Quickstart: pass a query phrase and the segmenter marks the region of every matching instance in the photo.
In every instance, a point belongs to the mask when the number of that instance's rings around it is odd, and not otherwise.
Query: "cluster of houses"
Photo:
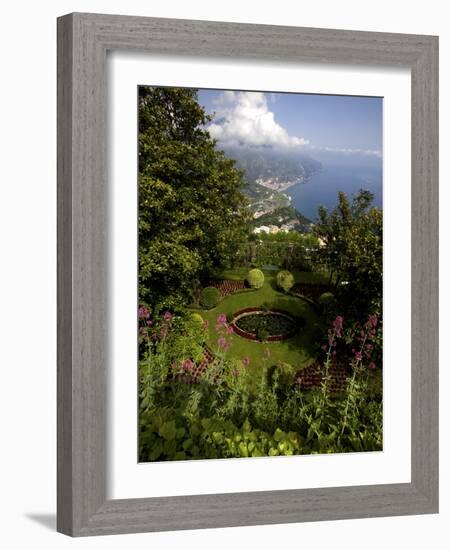
[[[262,225],[258,227],[254,228],[253,233],[258,234],[262,233],[273,234],[280,232],[288,232],[293,230],[297,228],[300,224],[299,220],[293,219],[279,226],[275,225]]]

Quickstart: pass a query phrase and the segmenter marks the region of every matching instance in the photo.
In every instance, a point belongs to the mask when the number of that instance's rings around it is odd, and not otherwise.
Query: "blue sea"
[[[382,166],[381,162],[376,165],[367,165],[323,164],[322,169],[311,176],[305,183],[294,186],[284,192],[291,197],[293,206],[305,216],[313,221],[317,220],[317,210],[320,204],[329,209],[334,208],[338,202],[338,192],[343,190],[351,199],[351,194],[355,194],[361,189],[367,189],[374,194],[374,206],[382,208]]]

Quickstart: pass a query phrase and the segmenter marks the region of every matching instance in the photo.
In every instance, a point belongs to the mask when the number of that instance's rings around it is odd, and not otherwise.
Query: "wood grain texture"
[[[437,512],[438,507],[438,186],[438,37],[306,28],[86,14],[71,14],[58,19],[58,531],[75,536],[310,521]],[[108,185],[106,171],[106,51],[129,48],[141,52],[175,55],[227,57],[237,62],[242,58],[295,63],[302,62],[410,67],[412,77],[412,482],[401,484],[138,499],[107,501],[106,496],[106,392],[108,364],[108,303]]]

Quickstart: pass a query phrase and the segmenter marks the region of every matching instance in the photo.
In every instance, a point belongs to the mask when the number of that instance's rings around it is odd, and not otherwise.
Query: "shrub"
[[[269,370],[270,381],[272,384],[275,380],[279,385],[288,386],[292,386],[294,383],[294,377],[298,369],[288,363],[283,362],[279,362]]]
[[[200,304],[203,308],[207,309],[211,309],[215,307],[219,302],[221,297],[220,293],[218,289],[210,286],[203,289],[200,295]]]
[[[293,274],[290,271],[284,270],[278,272],[276,278],[277,286],[285,292],[287,293],[293,286],[295,282]]]
[[[191,319],[197,323],[201,325],[203,325],[203,317],[198,313],[195,312],[191,314]]]
[[[330,292],[326,292],[322,294],[321,294],[318,299],[318,303],[322,306],[329,306],[335,304],[336,300],[334,294]]]
[[[252,269],[248,272],[246,280],[250,287],[256,289],[258,289],[262,287],[264,283],[264,275],[262,271],[258,269]]]
[[[267,329],[263,328],[258,328],[257,331],[257,338],[262,341],[265,341],[270,335]]]
[[[213,416],[206,418],[202,418],[197,415],[188,417],[176,417],[176,411],[172,409],[166,410],[156,409],[143,417],[143,429],[140,435],[140,456],[142,461],[182,460],[191,459],[236,457],[237,458],[271,456],[300,454],[303,448],[304,440],[297,432],[287,432],[278,427],[273,430],[266,431],[253,427],[247,418],[242,424],[236,424],[232,421]]]

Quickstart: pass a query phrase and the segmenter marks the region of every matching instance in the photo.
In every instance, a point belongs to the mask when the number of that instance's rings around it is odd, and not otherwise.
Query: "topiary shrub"
[[[216,288],[211,286],[205,288],[201,291],[200,298],[200,304],[203,308],[207,309],[211,309],[215,307],[219,302],[221,298],[220,291]]]
[[[247,282],[251,288],[258,289],[262,287],[264,283],[264,276],[263,272],[259,269],[254,268],[256,269],[251,269],[248,273],[246,279]]]
[[[278,272],[276,278],[277,286],[285,292],[288,293],[293,286],[295,282],[295,280],[293,274],[289,271],[287,270],[283,270]]]
[[[195,312],[191,314],[191,318],[192,320],[200,325],[203,325],[204,321],[202,316],[198,313]]]
[[[335,304],[336,300],[336,299],[333,293],[329,292],[324,292],[326,293],[321,294],[318,299],[318,303],[322,306],[329,306]]]

